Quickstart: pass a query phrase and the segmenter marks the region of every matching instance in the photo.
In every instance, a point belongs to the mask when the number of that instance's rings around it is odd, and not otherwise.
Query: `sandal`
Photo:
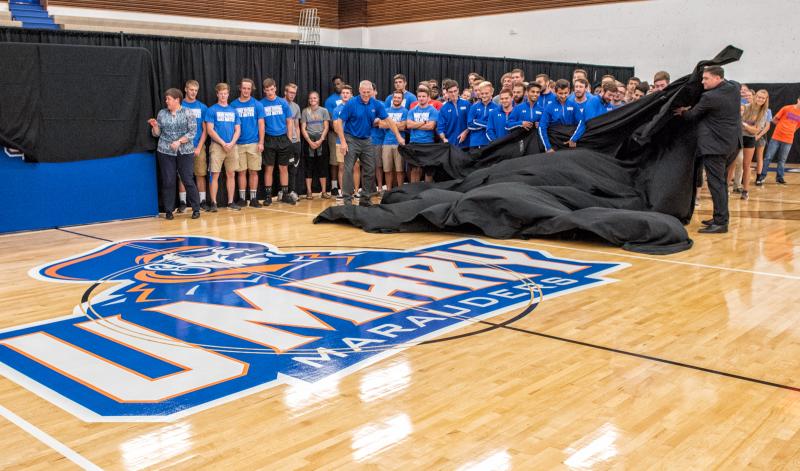
[[[330,199],[331,197],[330,193],[326,192],[322,192],[320,196],[322,199]]]
[[[313,198],[313,194],[309,193],[305,196],[305,199],[310,200],[314,199]]]

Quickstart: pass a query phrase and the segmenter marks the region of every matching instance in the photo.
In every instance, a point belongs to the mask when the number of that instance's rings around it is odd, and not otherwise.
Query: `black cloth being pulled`
[[[323,211],[314,221],[348,223],[370,232],[453,231],[460,232],[480,232],[495,238],[525,238],[549,236],[588,238],[600,238],[628,250],[653,254],[667,254],[689,249],[693,244],[683,225],[691,219],[696,188],[693,182],[700,163],[696,160],[697,140],[696,124],[673,116],[674,108],[698,104],[703,91],[701,81],[703,66],[722,65],[739,59],[742,51],[729,46],[713,59],[698,63],[693,73],[674,82],[666,89],[590,121],[577,149],[564,149],[551,154],[543,154],[535,133],[518,130],[495,142],[475,157],[445,144],[409,145],[401,148],[401,152],[410,163],[436,172],[439,182],[408,184],[386,193],[380,204],[373,207],[333,206]],[[575,127],[557,126],[549,130],[550,141],[555,145],[568,141]]]

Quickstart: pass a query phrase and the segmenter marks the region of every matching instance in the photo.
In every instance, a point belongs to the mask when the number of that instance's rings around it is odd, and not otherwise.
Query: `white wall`
[[[339,37],[339,46],[410,50],[445,53],[626,66],[634,66],[636,75],[650,82],[655,71],[666,70],[675,78],[689,73],[697,61],[712,57],[729,43],[744,50],[742,60],[726,67],[726,76],[744,82],[800,82],[800,0],[651,0],[646,1],[544,10],[419,23],[414,23],[368,28],[364,35],[352,35],[341,29]]]
[[[8,2],[0,2],[0,12],[2,12],[9,11],[8,4]]]
[[[236,27],[246,29],[267,31],[298,32],[298,27],[294,25],[239,21],[183,16],[165,15],[122,11],[53,6],[48,7],[49,15],[79,16],[120,20],[158,22],[187,25],[230,27]],[[339,31],[335,29],[320,28],[321,45],[337,46],[339,42]]]

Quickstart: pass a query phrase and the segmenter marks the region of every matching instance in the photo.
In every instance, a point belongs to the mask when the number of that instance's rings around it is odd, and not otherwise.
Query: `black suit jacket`
[[[702,155],[716,154],[728,156],[740,147],[742,132],[742,124],[740,112],[741,101],[739,84],[732,81],[724,80],[715,88],[704,92],[696,105],[681,116],[686,120],[696,122],[698,139],[697,154]]]

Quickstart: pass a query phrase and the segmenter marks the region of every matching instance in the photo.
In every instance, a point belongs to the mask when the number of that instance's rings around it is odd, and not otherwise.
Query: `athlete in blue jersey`
[[[595,97],[595,101],[585,108],[585,117],[586,121],[609,112],[617,108],[613,103],[615,97],[618,93],[618,87],[613,83],[607,82],[602,85],[602,95]]]
[[[435,138],[435,131],[438,118],[438,112],[430,102],[430,90],[424,86],[420,86],[417,90],[417,105],[407,113],[406,127],[410,132],[410,142],[420,144],[430,144],[434,142]],[[410,171],[410,179],[411,183],[420,181],[421,175],[421,167],[411,166]],[[433,181],[433,173],[425,176],[426,181]]]
[[[332,118],[329,126],[331,131],[327,134],[327,144],[329,147],[329,160],[331,180],[331,194],[334,196],[340,196],[339,183],[342,180],[336,178],[341,172],[337,161],[336,150],[336,134],[333,130],[333,121]],[[332,77],[331,81],[335,91],[324,101],[324,106],[328,111],[329,115],[333,118],[335,108],[343,103],[341,95],[342,89],[346,84],[341,76],[337,75]]]
[[[264,107],[265,119],[264,170],[264,178],[266,189],[266,197],[263,205],[271,205],[274,166],[277,161],[279,169],[279,179],[283,195],[281,201],[292,205],[296,204],[288,189],[288,163],[293,154],[291,146],[294,128],[292,121],[292,111],[287,101],[283,98],[277,96],[277,90],[275,80],[268,78],[263,81],[264,98],[260,101]]]
[[[209,147],[210,164],[209,169],[211,173],[210,195],[211,203],[208,211],[217,212],[217,204],[218,180],[223,164],[226,170],[226,186],[228,198],[228,208],[234,210],[241,210],[240,206],[234,202],[235,180],[235,173],[238,169],[238,158],[236,143],[240,134],[240,119],[235,109],[228,104],[230,89],[227,83],[220,83],[215,86],[218,102],[207,109],[205,117],[208,136],[212,141]]]
[[[390,132],[386,132],[382,153],[382,164],[384,172],[387,189],[391,189],[395,181],[397,187],[402,186],[405,176],[404,161],[398,150],[398,142],[395,135]],[[406,130],[406,122],[408,111],[402,104],[404,96],[403,92],[396,90],[392,95],[392,100],[391,105],[387,110],[387,114],[390,119],[395,122],[398,129],[401,133]],[[392,173],[394,173],[394,179],[392,179]]]
[[[550,77],[546,74],[540,74],[536,76],[535,81],[541,85],[541,91],[539,101],[543,110],[546,109],[549,104],[556,101],[556,94],[550,91]]]
[[[584,116],[585,118],[585,110],[592,102],[599,99],[599,98],[588,93],[589,84],[588,81],[582,78],[573,79],[573,92],[569,95],[568,99],[574,102]]]
[[[197,132],[194,139],[194,177],[199,193],[201,210],[208,210],[208,205],[206,201],[206,183],[208,168],[206,147],[207,135],[206,127],[204,119],[207,108],[205,104],[196,99],[199,91],[199,83],[195,80],[188,80],[185,85],[185,97],[181,105],[189,110],[196,119],[197,127]],[[186,190],[182,182],[179,182],[179,203],[178,212],[183,212],[186,207]]]
[[[531,82],[527,88],[527,95],[524,102],[514,107],[506,123],[506,129],[509,131],[516,128],[521,127],[528,130],[537,127],[543,113],[543,109],[538,99],[540,95],[541,85],[536,82]]]
[[[498,110],[490,114],[490,116],[487,127],[487,137],[490,141],[494,141],[503,137],[508,134],[506,127],[507,121],[509,116],[513,110],[513,100],[512,91],[505,89],[500,92],[499,96],[500,106]]]
[[[396,91],[401,91],[403,94],[403,99],[400,105],[410,110],[412,104],[417,101],[417,97],[412,93],[406,89],[407,85],[407,80],[405,75],[401,74],[396,74],[393,78],[393,83]],[[392,94],[389,94],[384,101],[385,108],[389,108],[392,101]]]
[[[467,121],[469,110],[471,106],[470,102],[461,98],[459,92],[459,86],[456,81],[448,79],[442,83],[442,87],[445,93],[446,101],[439,111],[439,118],[437,122],[437,130],[440,137],[443,142],[462,148],[468,147],[469,143],[468,138]]]
[[[255,85],[254,81],[248,78],[243,78],[239,84],[239,98],[232,102],[231,106],[236,109],[241,121],[241,133],[237,142],[237,150],[239,161],[239,169],[237,173],[239,189],[239,204],[243,206],[247,204],[248,199],[251,207],[258,208],[262,207],[257,198],[258,174],[262,166],[262,154],[264,147],[265,123],[264,125],[265,114],[263,105],[251,95]],[[246,188],[249,182],[249,199],[246,195]]]
[[[486,134],[490,113],[499,109],[492,101],[493,88],[490,82],[482,82],[478,87],[479,101],[470,108],[467,120],[467,125],[469,132],[469,143],[471,148],[478,149],[489,144],[488,138]]]
[[[539,124],[539,136],[546,152],[554,152],[549,140],[548,131],[549,126],[556,125],[580,125],[583,120],[580,110],[573,101],[568,99],[570,92],[570,86],[568,81],[561,79],[556,82],[556,94],[557,98],[555,102],[549,104],[545,109]],[[565,144],[571,147],[576,147],[575,136],[574,134]]]

